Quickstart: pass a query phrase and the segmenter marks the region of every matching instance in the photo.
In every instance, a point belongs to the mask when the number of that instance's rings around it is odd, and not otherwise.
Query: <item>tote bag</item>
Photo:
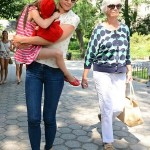
[[[128,126],[131,127],[139,125],[143,123],[143,121],[141,113],[138,102],[135,100],[135,96],[133,87],[132,83],[129,83],[130,89],[130,95],[129,97],[125,99],[125,106],[122,113],[118,116],[116,117]]]

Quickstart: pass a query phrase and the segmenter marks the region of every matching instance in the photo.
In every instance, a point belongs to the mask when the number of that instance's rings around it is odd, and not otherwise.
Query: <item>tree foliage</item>
[[[132,28],[131,28],[133,33],[136,32],[139,34],[143,34],[146,35],[150,34],[150,15],[146,15],[148,16],[144,18],[138,18],[134,24],[133,24]]]
[[[80,0],[82,1],[78,1],[74,8],[74,12],[75,12],[79,15],[80,19],[80,23],[77,29],[76,30],[76,34],[79,42],[80,48],[82,55],[83,56],[84,56],[85,50],[85,44],[84,37],[89,38],[93,29],[93,28],[95,25],[97,19],[97,15],[96,14],[97,10],[95,6],[94,8],[93,5],[86,0]]]
[[[90,28],[94,26],[97,19],[96,13],[97,11],[96,7],[92,7],[94,6],[86,0],[81,0],[81,2],[80,0],[74,8],[74,11],[77,13],[80,18],[80,23],[78,27],[78,29],[80,29],[84,35],[84,36],[89,37],[91,33],[92,29],[93,28]]]
[[[24,6],[28,3],[32,2],[34,0],[20,0],[22,1],[14,0],[0,0],[0,5],[1,3],[0,8],[0,18],[10,19],[15,18],[17,18],[19,15]]]

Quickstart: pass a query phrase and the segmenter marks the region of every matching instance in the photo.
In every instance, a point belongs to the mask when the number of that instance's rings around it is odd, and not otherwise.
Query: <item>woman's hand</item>
[[[25,36],[15,35],[13,38],[13,44],[15,48],[20,49],[24,49],[29,47],[29,44],[23,43],[22,40],[23,42],[23,37]]]
[[[132,71],[128,71],[126,75],[127,76],[126,79],[126,83],[128,83],[132,81],[133,80],[132,75]]]
[[[88,80],[84,78],[82,78],[82,80],[81,85],[83,89],[84,89],[88,88]]]
[[[13,44],[16,43],[24,43],[22,42],[23,40],[23,36],[19,35],[14,35],[13,38]]]
[[[127,65],[127,69],[126,78],[126,83],[128,83],[132,81],[133,80],[132,75],[132,66],[131,65]]]

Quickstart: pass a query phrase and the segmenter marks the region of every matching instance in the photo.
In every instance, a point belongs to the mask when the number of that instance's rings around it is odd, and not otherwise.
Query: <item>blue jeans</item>
[[[42,108],[41,110],[42,96],[42,92],[44,95],[43,117],[43,118],[45,130],[45,143],[46,141],[45,149],[48,150],[52,147],[54,140],[56,132],[57,125],[56,124],[56,112],[59,100],[64,84],[64,75],[62,71],[58,68],[52,68],[42,64],[35,62],[33,62],[33,63],[27,66],[26,75],[25,87],[26,99],[27,111],[28,123],[28,127],[29,137],[32,149],[33,150],[40,150],[41,133],[41,129],[40,125],[41,121],[41,116]],[[43,93],[43,89],[44,87],[44,91]]]

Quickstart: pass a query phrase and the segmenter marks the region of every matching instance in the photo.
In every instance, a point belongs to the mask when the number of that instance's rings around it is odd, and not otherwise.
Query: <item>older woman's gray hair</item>
[[[107,6],[111,4],[122,4],[122,1],[120,0],[103,0],[101,7],[101,11],[104,13],[106,13],[107,10]]]

